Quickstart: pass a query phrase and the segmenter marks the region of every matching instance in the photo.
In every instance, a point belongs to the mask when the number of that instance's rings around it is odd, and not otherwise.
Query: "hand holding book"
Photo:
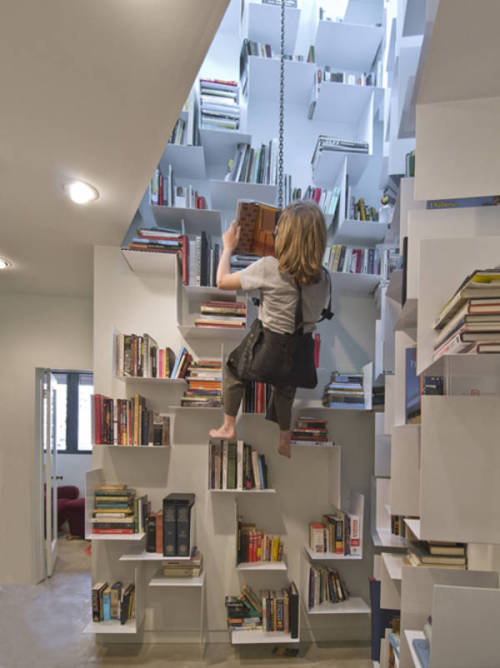
[[[237,223],[233,220],[224,234],[222,238],[223,242],[224,250],[228,249],[232,252],[237,246],[239,242],[240,234],[241,229]]]

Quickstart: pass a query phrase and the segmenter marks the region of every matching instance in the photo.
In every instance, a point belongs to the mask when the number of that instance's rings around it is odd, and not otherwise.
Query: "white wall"
[[[154,408],[174,415],[173,446],[170,450],[93,449],[93,467],[103,466],[108,482],[121,481],[150,496],[153,511],[161,509],[161,501],[169,492],[192,491],[196,492],[197,542],[204,553],[207,589],[208,625],[211,640],[227,641],[224,595],[239,593],[242,583],[235,568],[235,508],[231,495],[212,495],[207,490],[208,429],[216,423],[218,417],[204,412],[171,412],[168,407],[177,404],[183,388],[150,386],[129,388],[122,382],[113,378],[113,333],[150,333],[162,346],[169,345],[177,351],[183,341],[176,326],[174,276],[138,275],[131,271],[117,248],[97,247],[95,252],[94,323],[94,391],[118,397],[138,391],[148,399]],[[295,448],[291,462],[276,454],[278,429],[259,416],[247,416],[238,425],[238,435],[266,455],[272,485],[278,490],[276,495],[240,499],[239,508],[245,518],[274,533],[284,535],[289,569],[288,575],[304,593],[303,582],[306,568],[303,547],[307,539],[308,524],[330,509],[328,502],[332,479],[330,452],[317,449]],[[369,484],[373,458],[374,416],[365,413],[351,414],[329,411],[328,416],[331,436],[342,448],[342,498],[345,503],[351,490],[365,493],[365,558],[359,563],[339,563],[339,571],[345,576],[352,595],[363,596],[367,602],[372,549],[368,528],[369,506]],[[327,374],[334,369],[358,369],[373,357],[375,309],[373,299],[337,296],[335,302],[336,316],[332,322],[321,324],[321,363]],[[146,587],[146,632],[159,641],[183,630],[197,628],[199,601],[196,597],[177,599],[175,593],[156,592]],[[303,639],[332,640],[369,640],[369,616],[349,615],[320,619],[304,615]],[[93,579],[133,579],[133,565],[117,561],[128,545],[103,541],[93,544]],[[263,587],[279,588],[285,579],[274,576],[250,575],[247,582],[257,590]],[[214,339],[202,347],[193,343],[196,356],[220,356],[220,341]],[[320,398],[324,387],[323,380],[313,394]]]
[[[85,496],[85,474],[91,467],[91,454],[71,454],[57,453],[57,475],[63,477],[58,482],[58,486],[62,486],[73,485],[78,487],[80,496]]]
[[[92,369],[92,312],[90,299],[28,295],[0,294],[0,368],[3,372],[0,387],[0,522],[3,536],[0,551],[0,582],[5,583],[34,583],[40,578],[36,559],[38,518],[33,503],[35,473],[34,468],[35,448],[34,437],[35,391],[35,367],[78,369]]]

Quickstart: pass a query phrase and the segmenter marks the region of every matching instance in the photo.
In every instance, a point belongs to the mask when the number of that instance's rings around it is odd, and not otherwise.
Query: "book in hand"
[[[280,209],[260,202],[240,200],[238,203],[236,221],[240,229],[240,238],[238,244],[232,253],[237,254],[247,254],[261,256],[275,255],[274,244],[274,232],[280,213]]]

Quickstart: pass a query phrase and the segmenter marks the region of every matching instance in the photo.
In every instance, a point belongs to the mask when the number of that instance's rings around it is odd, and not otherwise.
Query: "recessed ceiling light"
[[[65,185],[65,190],[72,201],[79,204],[86,204],[99,198],[99,194],[96,188],[89,184],[82,181],[73,181]]]
[[[12,264],[9,260],[0,257],[0,270],[3,270],[11,267],[12,265]]]

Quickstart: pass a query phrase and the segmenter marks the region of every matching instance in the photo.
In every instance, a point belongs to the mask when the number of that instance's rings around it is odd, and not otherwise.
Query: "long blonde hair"
[[[297,200],[286,206],[279,218],[275,243],[276,256],[279,262],[279,271],[291,275],[299,284],[306,285],[318,282],[321,276],[322,262],[326,245],[326,225],[322,211],[314,201]]]

